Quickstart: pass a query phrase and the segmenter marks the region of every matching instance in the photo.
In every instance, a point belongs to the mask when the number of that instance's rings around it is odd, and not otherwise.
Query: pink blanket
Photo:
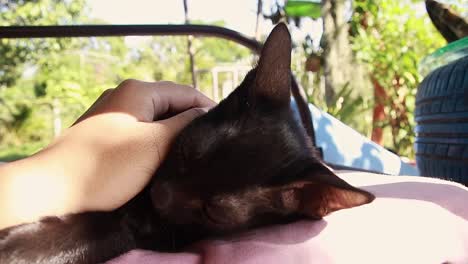
[[[125,263],[186,263],[190,264],[201,263],[339,263],[446,263],[468,263],[468,189],[455,183],[430,178],[397,176],[386,176],[374,174],[350,172],[340,172],[340,176],[351,184],[361,187],[375,194],[377,198],[373,203],[360,207],[336,212],[320,221],[302,221],[286,225],[269,227],[221,239],[200,242],[192,246],[187,252],[172,254],[153,252],[141,250],[133,250],[109,262],[114,264]]]

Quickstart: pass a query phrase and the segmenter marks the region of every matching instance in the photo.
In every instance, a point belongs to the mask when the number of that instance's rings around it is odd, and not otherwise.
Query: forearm
[[[53,150],[47,150],[31,157],[0,166],[0,229],[10,226],[37,220],[43,216],[58,215],[81,211],[81,205],[76,191],[80,189],[75,187],[74,178],[65,173],[65,166],[68,161],[58,159],[54,162],[51,162],[48,151]]]
[[[149,137],[141,133],[145,131],[137,126],[135,121],[127,115],[115,114],[103,116],[105,118],[95,117],[89,118],[86,125],[79,124],[67,130],[47,148],[28,158],[0,166],[0,229],[5,227],[22,223],[35,221],[44,216],[59,215],[89,211],[107,211],[115,209],[133,197],[135,193],[146,185],[150,177],[133,177],[134,174],[146,173],[152,175],[151,168],[155,166],[156,158],[151,163],[142,164],[138,161],[143,159],[127,153],[140,153],[142,148],[149,145],[146,141],[142,143],[137,139],[141,138],[147,141]],[[124,134],[124,138],[115,136],[115,133],[98,134],[94,131],[108,131],[104,126],[113,124],[114,130]],[[118,184],[123,181],[131,181],[132,185],[123,187]],[[148,150],[142,155],[149,156],[156,156]]]

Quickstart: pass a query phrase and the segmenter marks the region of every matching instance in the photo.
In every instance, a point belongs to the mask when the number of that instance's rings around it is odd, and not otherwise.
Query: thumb
[[[177,134],[186,126],[197,117],[201,116],[207,112],[210,108],[206,107],[208,108],[192,108],[167,119],[158,121],[160,123],[165,125],[172,133]]]
[[[167,138],[170,142],[176,135],[178,135],[180,131],[196,118],[205,114],[209,110],[209,106],[205,108],[192,108],[184,112],[178,114],[170,118],[162,120],[155,122],[165,127],[165,133]]]
[[[170,146],[175,137],[180,133],[180,131],[196,118],[206,113],[210,108],[192,108],[176,115],[170,118],[158,121],[152,123],[152,129],[151,127],[152,134],[157,137],[152,137],[156,140],[156,144],[158,149],[159,162],[165,159]]]

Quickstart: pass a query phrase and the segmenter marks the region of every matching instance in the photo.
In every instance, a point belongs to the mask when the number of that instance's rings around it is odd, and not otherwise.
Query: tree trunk
[[[258,0],[257,3],[257,12],[256,17],[255,34],[255,38],[257,41],[260,40],[260,33],[261,35],[260,28],[260,21],[262,14],[263,1],[262,0]]]
[[[193,36],[188,36],[187,39],[187,50],[189,57],[189,63],[192,79],[192,84],[195,89],[198,89],[197,81],[196,77],[196,73],[194,56],[194,52],[192,44]],[[190,22],[188,14],[188,9],[187,0],[183,0],[184,10],[185,20],[185,24],[189,24]]]
[[[61,112],[60,105],[58,99],[54,98],[52,104],[51,104],[53,116],[53,137],[56,138],[61,134],[62,128]]]
[[[385,102],[387,95],[383,87],[379,83],[376,79],[372,78],[372,81],[374,89],[374,101],[375,103],[373,111],[373,124],[372,129],[371,140],[380,145],[383,145],[383,129],[380,123],[386,120],[386,115],[384,110]]]
[[[349,41],[348,24],[345,20],[345,4],[346,0],[322,0],[322,14],[324,33],[323,31],[322,41],[324,64],[325,90],[325,99],[328,106],[330,106],[334,101],[336,91],[343,88],[346,83],[350,83],[351,87],[354,85],[351,82],[351,71],[352,67],[351,63],[352,59],[351,48]]]

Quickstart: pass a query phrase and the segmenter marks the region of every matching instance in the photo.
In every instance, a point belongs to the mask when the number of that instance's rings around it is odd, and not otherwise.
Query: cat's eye
[[[224,209],[216,205],[204,204],[202,207],[202,213],[205,218],[211,222],[217,225],[222,225],[229,224],[230,222],[229,218],[225,215],[225,213]]]
[[[220,224],[220,223],[217,219],[212,213],[212,210],[210,210],[208,205],[204,204],[201,209],[203,217],[207,219],[211,222],[215,224]]]

